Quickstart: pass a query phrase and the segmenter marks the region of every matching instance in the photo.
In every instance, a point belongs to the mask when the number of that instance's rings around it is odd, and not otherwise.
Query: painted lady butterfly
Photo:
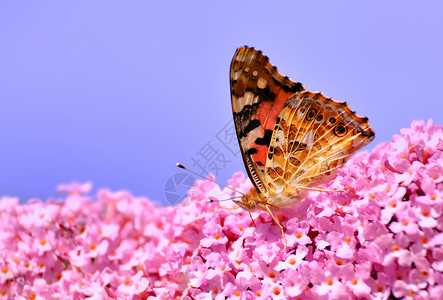
[[[282,231],[285,250],[286,242],[283,227],[273,215],[271,209],[286,208],[299,201],[307,190],[321,190],[312,187],[329,181],[335,177],[337,169],[345,164],[351,155],[374,139],[375,135],[366,118],[357,116],[345,102],[337,102],[319,93],[312,92],[304,88],[302,84],[281,75],[261,51],[245,46],[237,50],[232,60],[230,72],[231,100],[236,130],[243,158],[249,177],[255,186],[239,201],[234,201],[240,206],[249,211],[260,209],[267,210]]]

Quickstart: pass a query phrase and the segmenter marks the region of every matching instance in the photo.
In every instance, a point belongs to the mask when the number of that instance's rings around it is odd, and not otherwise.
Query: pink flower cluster
[[[391,297],[410,299],[443,299],[443,127],[414,120],[411,129],[405,129],[389,143],[380,144],[371,153],[363,152],[354,157],[324,189],[343,189],[347,192],[310,192],[306,198],[292,209],[275,212],[286,231],[288,249],[284,254],[281,232],[267,212],[253,212],[254,226],[248,213],[238,208],[231,202],[207,202],[208,198],[226,199],[232,196],[231,191],[207,181],[196,181],[197,199],[186,205],[159,207],[145,198],[135,197],[126,191],[114,192],[100,190],[95,198],[90,196],[91,184],[60,185],[59,190],[67,194],[62,202],[32,200],[22,206],[16,198],[4,197],[0,198],[0,299],[300,299],[387,299]],[[251,185],[242,173],[236,173],[229,184],[239,191],[247,192]]]

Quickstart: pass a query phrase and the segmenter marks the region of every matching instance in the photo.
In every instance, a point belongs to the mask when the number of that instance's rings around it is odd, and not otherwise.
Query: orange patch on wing
[[[257,110],[252,119],[258,119],[262,125],[262,127],[264,127],[268,117],[268,113],[270,113],[270,110],[273,104],[272,102],[262,102],[262,104],[261,102],[258,110]]]
[[[257,151],[258,152],[252,155],[251,154],[252,159],[257,163],[258,162],[260,162],[264,165],[260,167],[262,167],[265,166],[266,162],[267,154],[269,146],[261,145],[254,144],[254,147]]]
[[[284,92],[281,88],[276,97],[274,102],[265,102],[261,103],[259,108],[254,116],[254,119],[258,119],[262,125],[262,126],[266,131],[268,129],[273,131],[276,120],[287,100],[291,96],[291,92]]]
[[[280,90],[274,102],[265,102],[261,103],[259,108],[252,119],[258,119],[262,125],[265,130],[273,130],[278,116],[281,110],[285,104],[291,93]],[[254,144],[253,146],[258,152],[252,155],[252,159],[256,162],[261,162],[265,167],[269,147],[265,145],[260,145]]]

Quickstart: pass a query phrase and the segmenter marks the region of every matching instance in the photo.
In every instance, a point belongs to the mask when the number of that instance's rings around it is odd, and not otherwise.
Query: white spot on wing
[[[308,131],[304,136],[301,141],[301,143],[303,143],[307,145],[309,147],[311,147],[314,141],[314,135],[315,135],[314,131]]]
[[[235,71],[232,76],[233,80],[238,80],[240,73],[239,71]]]
[[[247,145],[250,146],[254,143],[257,137],[258,136],[262,134],[263,134],[263,128],[260,126],[250,132],[247,136],[242,138],[242,140],[245,139]]]
[[[258,97],[255,97],[255,94],[252,92],[246,92],[245,95],[245,100],[247,104],[253,104],[257,102],[258,102]]]
[[[299,104],[300,100],[298,99],[291,99],[287,101],[286,105],[292,108],[296,107]]]
[[[233,112],[237,113],[241,111],[242,111],[243,107],[248,104],[250,105],[259,101],[258,96],[255,96],[255,94],[251,92],[247,92],[241,97],[237,97],[233,96],[232,103],[233,108]]]
[[[275,138],[275,143],[274,147],[281,146],[284,141],[285,137],[283,132],[284,131],[280,130],[278,132],[277,130],[276,140]]]
[[[265,88],[267,84],[267,80],[262,77],[260,77],[257,82],[257,86],[259,89],[263,89]]]

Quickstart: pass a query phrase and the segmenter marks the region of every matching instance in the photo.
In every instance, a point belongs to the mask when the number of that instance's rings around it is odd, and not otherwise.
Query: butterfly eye
[[[347,132],[347,127],[343,124],[341,123],[337,125],[334,129],[334,133],[338,136],[340,137],[345,135]]]
[[[316,111],[314,109],[310,109],[312,110],[309,110],[306,116],[306,119],[309,121],[313,120],[316,114]]]

